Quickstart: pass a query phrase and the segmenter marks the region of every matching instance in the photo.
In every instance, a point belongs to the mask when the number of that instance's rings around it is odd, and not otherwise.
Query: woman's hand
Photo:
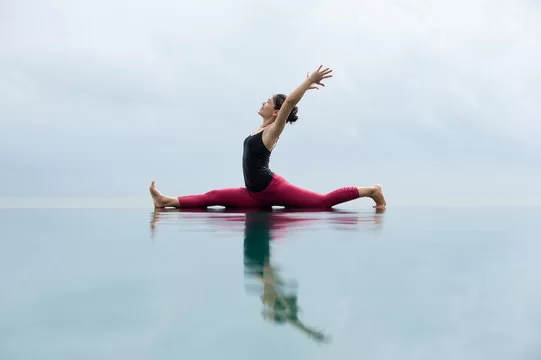
[[[320,65],[316,71],[315,71],[311,74],[307,73],[307,79],[311,80],[310,81],[310,84],[308,89],[318,89],[320,88],[316,85],[325,86],[322,82],[322,80],[328,78],[332,77],[331,73],[333,69],[326,68],[322,70],[321,71],[322,65]]]

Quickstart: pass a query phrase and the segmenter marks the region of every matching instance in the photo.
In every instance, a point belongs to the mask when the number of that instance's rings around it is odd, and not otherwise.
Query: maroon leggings
[[[359,193],[357,187],[343,187],[326,194],[321,194],[292,185],[280,175],[274,174],[272,181],[265,190],[257,192],[250,191],[243,187],[213,190],[203,194],[183,196],[178,197],[181,208],[204,208],[210,206],[223,206],[227,208],[266,208],[274,206],[281,206],[289,208],[318,209],[323,209],[330,208],[338,204],[353,200],[359,197]]]

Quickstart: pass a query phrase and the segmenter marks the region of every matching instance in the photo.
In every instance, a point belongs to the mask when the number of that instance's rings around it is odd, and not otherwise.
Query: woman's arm
[[[320,82],[324,79],[332,77],[331,72],[333,71],[328,68],[321,70],[322,66],[320,65],[318,69],[311,74],[307,74],[307,78],[290,94],[286,98],[279,111],[276,119],[273,124],[270,125],[268,130],[271,137],[277,139],[280,135],[284,128],[287,120],[290,114],[293,109],[301,99],[306,91],[312,89],[319,89],[317,85],[326,86]]]

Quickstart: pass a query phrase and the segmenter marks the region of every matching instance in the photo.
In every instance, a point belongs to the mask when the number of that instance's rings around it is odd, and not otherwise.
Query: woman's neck
[[[263,129],[272,124],[276,119],[277,118],[270,118],[268,119],[264,119],[264,120],[261,126],[260,125],[260,129]]]

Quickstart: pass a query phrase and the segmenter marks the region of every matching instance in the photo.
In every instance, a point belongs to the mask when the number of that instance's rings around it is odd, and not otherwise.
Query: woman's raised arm
[[[279,137],[285,126],[288,118],[293,109],[301,99],[306,91],[312,89],[319,89],[318,85],[321,86],[325,86],[322,82],[322,80],[332,77],[332,71],[329,67],[322,70],[322,65],[320,65],[317,70],[310,74],[307,74],[307,78],[291,93],[286,98],[279,111],[276,119],[273,124],[270,125],[268,130],[271,137],[275,138]]]

